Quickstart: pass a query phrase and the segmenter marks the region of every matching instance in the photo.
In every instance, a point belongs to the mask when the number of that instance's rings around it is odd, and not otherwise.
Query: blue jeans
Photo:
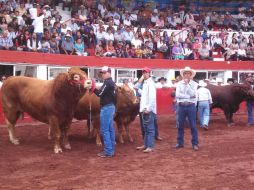
[[[197,145],[198,145],[198,133],[196,125],[196,108],[195,104],[190,104],[192,105],[177,105],[178,123],[178,128],[177,143],[180,145],[184,145],[184,125],[186,120],[186,116],[188,118],[189,124],[191,128],[192,142],[192,146]]]
[[[205,125],[208,126],[210,117],[210,110],[209,101],[200,101],[198,104],[198,109],[200,118],[198,119],[200,119],[200,123],[201,127]]]
[[[142,113],[143,126],[144,132],[145,133],[144,136],[144,144],[145,148],[154,148],[155,131],[155,123],[154,125],[155,119],[155,114],[152,112],[150,112],[147,114]]]
[[[248,120],[248,124],[254,124],[253,119],[253,113],[254,101],[247,101],[247,106]]]
[[[115,152],[115,135],[114,122],[113,118],[115,113],[115,105],[113,104],[109,104],[104,106],[103,106],[100,111],[100,131],[103,138],[104,146],[104,154],[112,156]]]

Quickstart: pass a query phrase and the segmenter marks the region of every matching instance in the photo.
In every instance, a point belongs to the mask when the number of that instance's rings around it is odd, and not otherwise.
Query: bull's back
[[[6,80],[3,85],[1,90],[2,94],[2,98],[3,110],[6,113],[11,110],[13,111],[26,112],[33,116],[35,118],[41,121],[46,122],[43,116],[42,112],[46,112],[47,101],[50,95],[50,90],[52,85],[52,81],[46,81],[33,78],[18,76],[20,77],[11,77]]]

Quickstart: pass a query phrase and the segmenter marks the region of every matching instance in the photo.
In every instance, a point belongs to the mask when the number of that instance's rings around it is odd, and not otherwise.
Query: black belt
[[[179,105],[182,106],[186,106],[195,105],[195,103],[191,102],[179,102]]]

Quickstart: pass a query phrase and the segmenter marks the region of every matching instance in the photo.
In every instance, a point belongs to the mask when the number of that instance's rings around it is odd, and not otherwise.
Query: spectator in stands
[[[105,38],[106,43],[107,45],[109,41],[114,41],[114,34],[113,34],[111,29],[109,29],[111,28],[107,29],[107,33],[106,31],[104,36]]]
[[[103,44],[105,41],[105,33],[103,25],[102,27],[100,27],[98,32],[96,34],[97,44],[100,40]]]
[[[4,74],[1,78],[0,83],[0,90],[2,86],[4,81],[6,80],[6,76]]]
[[[156,25],[157,20],[159,20],[158,11],[155,9],[152,13],[150,19],[150,21],[153,27]]]
[[[235,60],[233,61],[237,60],[237,50],[234,49],[232,44],[230,44],[229,47],[223,55],[224,56],[226,60]]]
[[[76,54],[79,56],[88,56],[88,54],[85,50],[84,42],[83,44],[80,38],[78,38],[75,43],[74,45],[75,53]]]
[[[15,40],[15,45],[18,51],[27,51],[27,41],[26,36],[22,33],[20,34],[19,34]]]
[[[160,15],[156,22],[156,23],[155,27],[161,29],[165,28],[165,23],[163,15]]]
[[[62,52],[60,53],[68,55],[73,55],[74,53],[74,44],[71,40],[71,36],[72,37],[70,34],[66,34],[65,36],[65,40],[62,41],[62,46],[61,44]]]
[[[35,52],[40,52],[42,47],[41,46],[41,42],[37,40],[37,37],[35,33],[33,33],[33,35],[32,33],[27,41],[27,45],[28,51]]]
[[[124,43],[120,41],[119,43],[118,41],[116,48],[115,46],[116,53],[116,57],[123,58],[125,57],[125,50]]]
[[[194,17],[190,11],[189,12],[188,11],[184,17],[185,23],[185,24],[187,27],[195,25],[197,25],[197,23],[194,18]]]
[[[138,45],[135,51],[135,57],[138,58],[142,58],[143,52],[143,50],[142,50],[140,45]]]
[[[192,49],[189,48],[187,43],[184,43],[183,51],[184,59],[187,60],[194,60],[194,55]]]
[[[116,52],[113,44],[113,41],[109,41],[109,42],[106,46],[106,53],[105,51],[104,56],[109,57],[115,57],[116,56]]]
[[[41,52],[45,53],[49,53],[50,51],[50,45],[48,40],[46,40],[43,36],[41,43],[42,49],[41,47]]]
[[[175,43],[172,50],[172,56],[174,60],[183,60],[184,58],[183,49],[180,43],[179,42],[175,42]]]
[[[248,42],[246,53],[248,60],[254,60],[254,39],[253,38],[249,38],[249,44]]]
[[[212,57],[210,57],[210,52],[208,51],[210,51],[204,42],[203,44],[202,42],[202,45],[198,52],[200,56],[200,59],[203,60],[205,59],[212,60]]]
[[[100,56],[101,58],[104,54],[104,50],[103,45],[101,41],[99,41],[95,48],[95,56]]]
[[[131,42],[134,37],[134,35],[132,31],[131,31],[129,26],[128,25],[125,29],[125,31],[123,33],[123,39],[125,42],[126,43],[132,44],[131,43]]]
[[[59,54],[60,53],[57,41],[56,40],[56,36],[54,35],[53,34],[49,42],[50,46],[50,53],[57,54]]]
[[[237,51],[238,60],[245,61],[247,56],[246,53],[246,51],[243,46],[240,46],[238,50]]]

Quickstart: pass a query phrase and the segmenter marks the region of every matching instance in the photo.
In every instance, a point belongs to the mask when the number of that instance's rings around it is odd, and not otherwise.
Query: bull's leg
[[[63,132],[62,136],[63,134],[63,145],[65,149],[71,150],[71,147],[68,136],[69,126],[70,128],[70,123],[66,126],[64,126],[62,132]]]
[[[15,136],[15,131],[14,126],[15,128],[15,122],[13,125],[7,118],[5,119],[7,127],[9,134],[9,138],[12,143],[16,145],[20,144],[19,141]]]
[[[231,112],[229,115],[229,122],[232,124],[230,125],[234,125],[233,117],[233,113]]]
[[[59,127],[59,123],[57,119],[58,118],[51,118],[49,122],[49,124],[51,128],[52,132],[54,136],[55,143],[54,144],[54,152],[57,153],[61,153],[62,151],[62,149],[60,145],[61,131]]]
[[[226,118],[227,124],[228,127],[232,127],[232,125],[230,121],[230,116],[229,112],[225,111],[224,110],[224,114]]]
[[[125,127],[126,133],[130,142],[134,142],[134,141],[130,133],[129,126],[130,125],[125,125]]]
[[[119,137],[119,142],[123,144],[124,143],[123,134],[123,125],[118,123],[117,125]]]
[[[96,137],[96,145],[98,146],[102,146],[102,143],[100,135],[100,123],[99,119],[94,119],[92,123],[93,125],[94,130]]]
[[[53,136],[52,135],[52,131],[51,126],[49,126],[48,131],[48,139],[51,140]]]

